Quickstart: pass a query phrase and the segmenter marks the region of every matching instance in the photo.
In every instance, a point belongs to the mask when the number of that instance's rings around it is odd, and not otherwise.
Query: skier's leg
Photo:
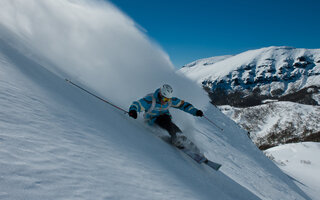
[[[167,132],[170,134],[171,138],[171,143],[177,147],[181,149],[186,148],[191,149],[193,152],[200,153],[200,150],[189,140],[185,137],[186,136],[180,135],[181,136],[177,137],[176,133],[182,133],[182,132],[178,126],[172,122],[171,117],[168,115],[164,114],[157,117],[156,121],[155,119],[155,124],[168,131]]]
[[[172,122],[170,116],[165,114],[163,115],[158,116],[156,120],[155,119],[155,123],[161,127],[162,128],[166,130],[170,135],[172,140],[176,139],[176,133],[181,132],[182,132],[178,126]]]
[[[170,120],[172,132],[177,133],[182,133],[181,129],[175,124],[171,121]]]

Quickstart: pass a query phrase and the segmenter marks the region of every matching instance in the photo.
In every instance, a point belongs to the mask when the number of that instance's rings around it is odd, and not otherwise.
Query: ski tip
[[[206,164],[210,167],[217,171],[219,170],[222,165],[218,163],[216,163],[212,161],[209,160]]]

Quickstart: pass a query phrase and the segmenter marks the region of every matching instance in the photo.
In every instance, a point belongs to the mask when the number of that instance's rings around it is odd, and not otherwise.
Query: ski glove
[[[135,119],[137,118],[137,112],[134,110],[130,110],[128,114],[129,114],[129,116]]]
[[[203,116],[203,112],[201,110],[197,110],[196,112],[196,116],[202,117]]]

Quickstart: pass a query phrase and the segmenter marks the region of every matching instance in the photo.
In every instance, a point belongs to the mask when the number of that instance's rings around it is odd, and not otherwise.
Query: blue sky
[[[169,55],[174,65],[178,68],[197,59],[221,55],[234,54],[240,53],[247,50],[260,48],[270,46],[291,46],[301,48],[320,48],[320,0],[305,0],[301,1],[293,0],[243,0],[239,1],[233,0],[144,0],[112,0],[110,1],[129,16],[138,24],[146,30],[146,34],[160,45]]]

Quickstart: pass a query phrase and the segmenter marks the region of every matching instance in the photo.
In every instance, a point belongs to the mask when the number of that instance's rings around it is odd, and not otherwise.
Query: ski
[[[219,169],[222,165],[218,163],[208,160],[206,160],[208,161],[204,163],[213,169],[217,171],[219,170]]]
[[[204,164],[217,171],[219,170],[219,169],[222,165],[220,164],[207,159],[200,151],[193,142],[192,142],[184,136],[180,136],[182,141],[186,144],[185,148],[180,148],[171,143],[171,138],[167,136],[163,137],[160,138],[172,146],[173,146],[179,150],[184,153],[195,161],[199,164],[205,163]]]
[[[200,164],[203,163],[215,170],[218,171],[219,169],[222,165],[220,164],[207,159],[205,156],[197,153],[192,152],[187,149],[179,149],[194,160],[198,163]]]

